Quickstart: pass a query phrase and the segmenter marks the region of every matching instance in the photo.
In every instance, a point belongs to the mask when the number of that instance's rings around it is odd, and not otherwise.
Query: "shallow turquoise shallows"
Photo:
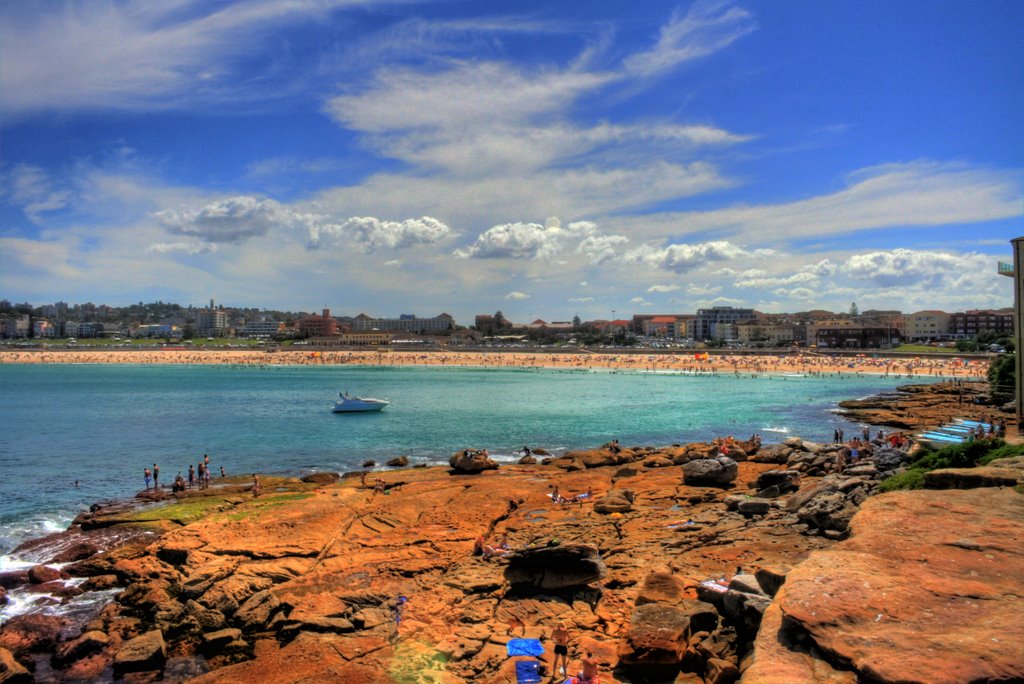
[[[209,453],[216,475],[223,465],[229,474],[354,470],[364,461],[409,455],[411,462],[443,462],[458,448],[486,448],[501,460],[512,460],[524,444],[553,451],[595,446],[616,438],[624,445],[651,445],[703,440],[726,433],[745,438],[756,431],[769,443],[796,434],[812,440],[830,440],[835,427],[852,427],[830,412],[838,401],[890,390],[907,379],[850,376],[821,378],[745,377],[465,368],[277,367],[110,365],[0,365],[0,554],[25,536],[65,525],[78,510],[99,499],[130,496],[143,487],[143,468],[158,462],[164,484]],[[390,399],[392,404],[379,414],[334,414],[330,411],[339,391]]]

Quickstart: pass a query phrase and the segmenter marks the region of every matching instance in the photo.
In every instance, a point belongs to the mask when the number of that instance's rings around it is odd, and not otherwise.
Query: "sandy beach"
[[[177,364],[230,364],[252,366],[279,365],[454,366],[653,372],[674,372],[724,374],[877,374],[901,377],[983,379],[988,369],[988,361],[984,359],[893,357],[876,356],[866,354],[848,357],[833,357],[808,353],[801,355],[759,354],[713,354],[706,356],[693,352],[681,352],[677,354],[603,353],[578,351],[546,353],[541,352],[401,350],[379,351],[374,350],[332,351],[292,350],[285,351],[189,349],[185,350],[118,350],[0,351],[0,363]]]

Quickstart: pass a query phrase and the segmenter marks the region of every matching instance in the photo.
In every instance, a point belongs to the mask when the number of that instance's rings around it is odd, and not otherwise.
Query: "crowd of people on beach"
[[[256,368],[282,365],[471,366],[528,369],[594,370],[679,373],[718,376],[724,374],[787,378],[787,374],[839,378],[866,373],[897,377],[956,378],[983,379],[988,367],[987,359],[968,359],[957,356],[941,357],[890,357],[879,354],[860,354],[848,356],[833,356],[811,351],[796,353],[714,354],[681,352],[669,354],[623,353],[601,353],[582,350],[546,352],[455,351],[359,350],[334,351],[282,350],[271,352],[260,350],[171,350],[150,349],[146,350],[36,350],[0,350],[0,363],[102,363],[223,364]]]

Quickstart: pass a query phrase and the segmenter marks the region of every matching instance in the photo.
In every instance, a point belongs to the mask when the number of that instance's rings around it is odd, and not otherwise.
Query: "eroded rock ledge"
[[[755,645],[754,660],[742,679],[744,684],[789,684],[793,682],[919,682],[923,684],[1024,681],[1024,599],[1021,579],[1024,575],[1024,497],[1010,489],[984,489],[893,492],[868,499],[851,521],[851,538],[829,549],[816,551],[789,573],[786,582],[767,612]]]

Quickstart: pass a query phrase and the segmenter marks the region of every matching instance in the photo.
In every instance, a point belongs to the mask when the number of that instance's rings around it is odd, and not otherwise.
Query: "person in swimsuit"
[[[154,462],[152,472],[153,476],[154,490],[158,489],[159,470],[159,466]]]
[[[552,635],[554,642],[554,650],[553,673],[556,675],[560,674],[564,675],[568,667],[568,647],[570,636],[564,622],[559,621]],[[561,660],[561,666],[558,664]]]
[[[144,475],[146,490],[148,491],[150,488],[151,472],[149,468],[144,468]]]
[[[253,480],[252,491],[254,498],[259,496],[261,491],[260,482],[257,474],[253,474]]]
[[[191,490],[194,486],[195,476],[195,472],[194,468],[190,463],[188,470],[188,488]]]

